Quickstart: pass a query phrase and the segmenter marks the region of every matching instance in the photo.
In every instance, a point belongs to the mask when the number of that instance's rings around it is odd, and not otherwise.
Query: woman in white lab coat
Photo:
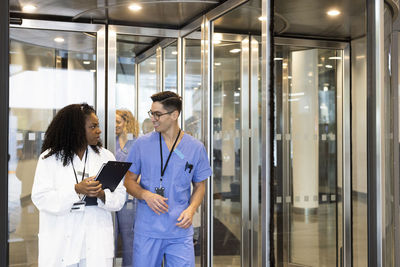
[[[113,227],[111,211],[119,211],[125,203],[125,189],[121,182],[114,192],[107,189],[103,190],[98,182],[93,180],[102,164],[115,158],[111,152],[103,148],[100,141],[100,135],[99,122],[94,109],[86,104],[74,104],[65,107],[58,112],[50,124],[46,132],[41,154],[36,170],[32,192],[32,201],[40,211],[39,234],[39,267],[68,266],[108,267],[112,266],[114,254]],[[94,205],[88,206],[82,199],[84,195],[94,198]]]

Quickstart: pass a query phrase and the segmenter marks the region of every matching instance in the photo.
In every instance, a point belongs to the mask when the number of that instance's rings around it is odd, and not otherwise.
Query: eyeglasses
[[[154,118],[155,120],[159,120],[161,116],[168,114],[170,114],[175,111],[172,111],[164,113],[154,112],[150,110],[149,112],[148,110],[148,114],[150,118]]]

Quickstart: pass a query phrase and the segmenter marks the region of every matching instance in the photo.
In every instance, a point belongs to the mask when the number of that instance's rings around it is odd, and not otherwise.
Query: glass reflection
[[[136,50],[139,48],[135,41],[136,36],[117,35],[117,57],[116,80],[116,90],[115,105],[116,109],[115,120],[115,134],[116,138],[115,147],[115,156],[118,161],[125,161],[133,145],[139,134],[139,124],[134,115],[136,105],[135,96],[135,66]],[[136,199],[126,193],[126,198],[125,203],[121,210],[115,213],[115,260],[115,266],[132,266],[132,260],[133,242],[134,234],[133,230],[137,204]]]
[[[148,115],[147,113],[151,106],[152,102],[150,96],[157,92],[157,85],[156,62],[156,55],[153,55],[145,60],[139,64],[139,75],[138,84],[139,82],[138,95],[139,99],[138,104],[138,119],[140,126],[142,130],[142,134],[147,131],[148,122],[145,122],[145,120],[148,121]]]
[[[341,184],[341,176],[337,170],[337,161],[339,156],[337,152],[337,96],[340,79],[338,77],[343,75],[338,67],[342,61],[341,51],[318,49],[309,49],[290,47],[277,47],[275,58],[275,99],[276,103],[275,117],[274,163],[275,175],[274,183],[275,205],[275,256],[279,266],[283,266],[286,261],[292,264],[306,266],[337,266],[338,260],[338,238],[340,234],[341,224],[337,215],[338,189],[337,185]]]
[[[163,58],[164,74],[164,91],[172,91],[176,93],[177,93],[177,55],[178,55],[176,42],[175,42],[168,46],[169,47],[164,48]]]
[[[201,127],[202,109],[202,98],[201,75],[201,41],[193,39],[185,39],[185,61],[184,65],[185,71],[184,81],[185,89],[184,93],[185,111],[185,131],[196,138],[202,141],[202,137],[201,135],[202,131]]]
[[[10,72],[9,105],[10,109],[9,116],[9,153],[11,157],[9,163],[9,230],[9,265],[28,266],[36,266],[38,254],[37,242],[38,224],[38,211],[31,202],[31,190],[38,157],[39,157],[44,133],[48,125],[58,110],[68,104],[86,102],[90,105],[94,105],[96,70],[96,34],[88,33],[67,32],[11,28],[10,33]],[[62,38],[65,42],[55,42],[54,38]]]
[[[240,43],[229,42],[220,40],[222,41],[214,44],[214,81],[213,104],[213,173],[213,210],[214,208],[213,217],[213,262],[214,266],[240,266],[241,232],[241,210],[240,183],[241,179],[240,162],[240,129],[241,125],[240,116],[240,55]]]
[[[184,38],[184,45],[185,57],[184,66],[184,97],[183,95],[184,103],[184,129],[185,133],[189,134],[201,141],[203,140],[202,131],[202,101],[201,78],[201,41],[198,39],[192,39]],[[193,218],[194,236],[195,256],[196,266],[201,266],[201,253],[206,253],[205,251],[201,251],[203,239],[201,240],[203,228],[201,226],[201,208],[199,208]]]

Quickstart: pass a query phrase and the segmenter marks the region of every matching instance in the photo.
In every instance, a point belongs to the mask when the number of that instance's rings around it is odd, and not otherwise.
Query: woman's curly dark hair
[[[47,158],[55,154],[57,159],[61,159],[64,166],[67,166],[76,153],[83,148],[87,147],[88,143],[86,137],[85,125],[87,116],[88,116],[95,112],[94,108],[86,103],[80,104],[71,104],[61,109],[52,120],[46,131],[44,141],[41,149],[42,153],[48,150],[49,151],[43,158]],[[100,141],[96,146],[91,146],[96,153],[99,153],[99,149],[102,145]]]

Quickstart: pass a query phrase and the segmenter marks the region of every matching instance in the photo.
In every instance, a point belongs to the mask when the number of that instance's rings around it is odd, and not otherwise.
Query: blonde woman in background
[[[126,193],[126,200],[122,209],[116,213],[116,237],[120,236],[122,241],[123,257],[122,266],[132,266],[133,240],[133,229],[136,210],[136,199]],[[139,125],[137,121],[129,110],[120,110],[122,109],[116,111],[116,151],[115,156],[118,161],[125,161],[134,142],[138,136],[139,129]]]

